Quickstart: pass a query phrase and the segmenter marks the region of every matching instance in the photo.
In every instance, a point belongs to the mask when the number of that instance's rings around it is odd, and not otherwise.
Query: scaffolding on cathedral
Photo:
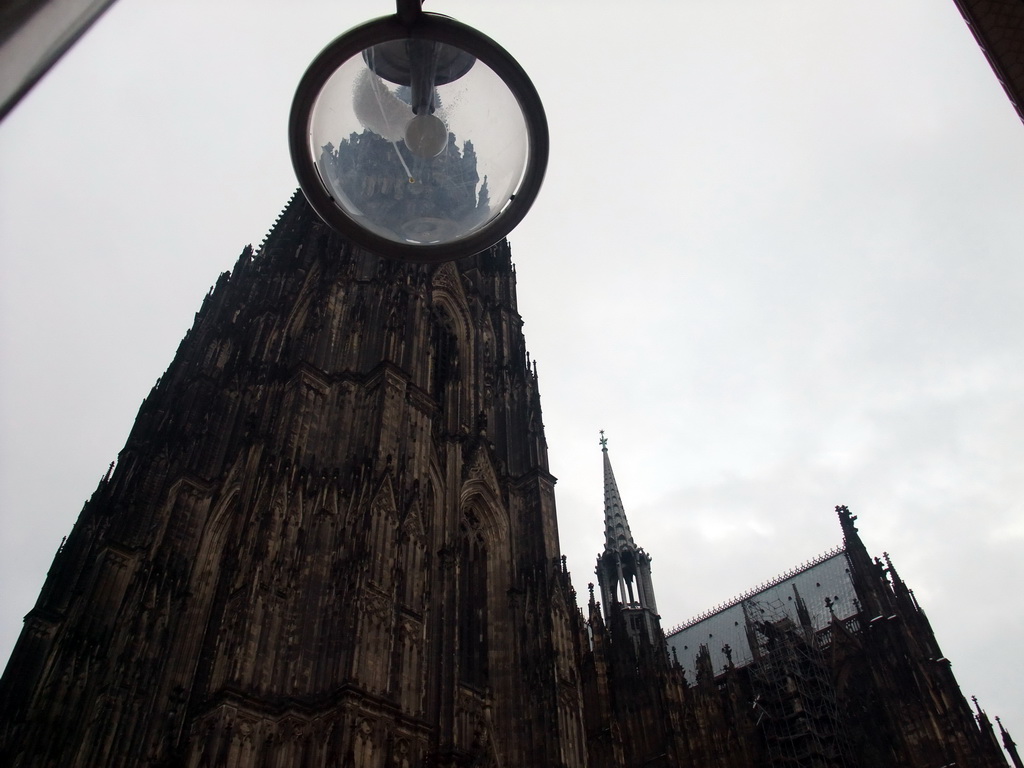
[[[780,599],[765,603],[751,600],[744,603],[748,635],[756,657],[751,669],[757,721],[764,734],[771,766],[781,768],[846,768],[849,764],[845,758],[844,742],[833,685],[816,634],[808,621],[798,625],[788,616]],[[797,593],[802,619],[807,615]]]

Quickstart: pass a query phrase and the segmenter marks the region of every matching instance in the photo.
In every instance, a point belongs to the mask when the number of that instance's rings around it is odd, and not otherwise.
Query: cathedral
[[[920,606],[889,560],[869,556],[847,507],[837,507],[842,547],[666,634],[657,607],[650,557],[633,539],[603,437],[605,545],[581,609],[561,551],[536,372],[525,347],[508,242],[461,260],[430,266],[391,262],[357,247],[328,228],[297,193],[258,250],[247,247],[208,293],[169,367],[144,401],[126,443],[61,546],[0,682],[0,764],[22,768],[340,768],[773,768],[777,766],[836,768],[995,768],[1021,762],[1009,734],[966,703]],[[468,209],[485,207],[471,145],[452,142],[444,162],[448,189]],[[361,191],[365,205],[420,205],[400,197],[388,145]]]
[[[976,713],[967,705],[924,613],[885,553],[881,559],[869,557],[847,506],[835,507],[844,540],[840,547],[664,634],[660,628],[648,554],[633,541],[608,455],[604,438],[605,547],[598,559],[597,573],[603,604],[612,608],[602,612],[591,591],[589,610],[590,649],[584,649],[584,658],[618,682],[607,690],[612,704],[607,720],[629,736],[623,743],[624,759],[597,765],[777,766],[1007,766],[991,721],[975,700]],[[1000,737],[1015,766],[1022,765],[1011,736],[999,722]],[[648,733],[655,722],[664,729],[656,743],[646,744],[635,735]]]

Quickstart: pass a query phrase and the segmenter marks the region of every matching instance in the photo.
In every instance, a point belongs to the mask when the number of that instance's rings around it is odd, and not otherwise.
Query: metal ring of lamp
[[[413,262],[438,263],[475,254],[498,242],[522,220],[537,196],[545,173],[549,151],[548,127],[542,103],[532,83],[518,62],[495,42],[476,30],[447,17],[420,12],[411,23],[403,23],[397,15],[376,19],[351,29],[328,45],[311,64],[299,83],[293,102],[289,122],[289,144],[293,165],[301,188],[310,204],[326,223],[358,244],[380,255]],[[528,154],[521,180],[498,214],[479,229],[449,242],[427,243],[401,243],[370,231],[341,208],[321,179],[310,147],[310,128],[314,107],[328,79],[346,62],[372,46],[400,39],[423,39],[453,46],[470,54],[488,66],[507,86],[518,103],[526,125]]]

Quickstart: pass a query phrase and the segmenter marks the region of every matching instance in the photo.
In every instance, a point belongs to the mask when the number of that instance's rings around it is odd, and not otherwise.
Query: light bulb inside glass
[[[433,114],[421,114],[413,117],[406,126],[404,139],[407,146],[411,152],[420,157],[429,159],[440,155],[446,148],[448,141],[448,130],[443,120]]]
[[[324,221],[363,246],[384,255],[415,261],[440,262],[486,249],[520,220],[537,193],[547,156],[547,130],[542,107],[528,79],[508,54],[475,31],[443,17],[423,13],[413,30],[391,17],[368,23],[337,39],[313,62],[297,89],[289,130],[293,159],[304,192]]]

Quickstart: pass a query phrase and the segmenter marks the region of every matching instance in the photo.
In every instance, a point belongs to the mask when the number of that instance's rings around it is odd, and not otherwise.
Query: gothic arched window
[[[439,310],[433,314],[431,326],[431,361],[430,392],[443,410],[446,404],[446,390],[449,383],[457,380],[459,363],[458,338],[453,329],[453,322],[446,312]]]
[[[480,532],[464,524],[460,530],[458,643],[460,679],[464,684],[483,689],[488,679],[487,659],[488,649],[487,637],[488,603],[487,568],[487,553],[486,544]]]

